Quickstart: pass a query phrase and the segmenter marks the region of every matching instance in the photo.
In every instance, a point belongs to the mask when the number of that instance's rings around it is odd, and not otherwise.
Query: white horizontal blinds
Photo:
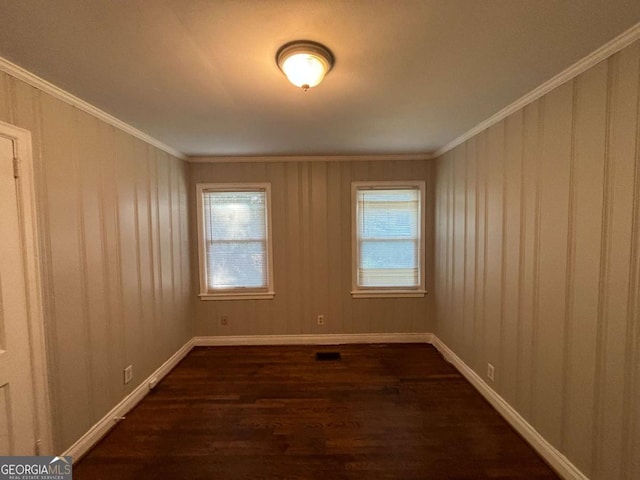
[[[268,284],[267,259],[267,238],[266,193],[263,189],[253,191],[203,191],[203,199],[207,277],[207,287],[209,291],[224,289],[250,288],[254,289],[267,288]]]
[[[420,189],[416,187],[403,188],[357,189],[357,212],[358,260],[357,281],[359,287],[394,287],[411,288],[420,286]]]

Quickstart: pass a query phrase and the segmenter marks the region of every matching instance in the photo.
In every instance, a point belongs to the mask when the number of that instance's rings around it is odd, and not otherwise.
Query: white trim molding
[[[352,284],[351,293],[352,298],[400,298],[423,297],[426,293],[425,245],[426,231],[426,181],[402,180],[400,181],[357,181],[351,182],[351,247]],[[417,270],[418,284],[408,287],[398,286],[389,281],[390,270],[380,270],[386,272],[380,275],[389,283],[385,286],[375,287],[362,285],[361,278],[366,273],[372,274],[376,269],[363,267],[360,263],[361,259],[360,250],[364,241],[360,237],[360,227],[362,222],[367,223],[362,218],[367,209],[368,202],[362,195],[368,193],[383,190],[400,190],[410,192],[417,192],[418,204],[415,213],[418,223],[415,238],[405,238],[405,240],[415,242],[417,262],[414,266],[414,270]],[[398,276],[402,278],[408,269],[401,267],[395,267],[395,273],[403,272]]]
[[[271,198],[271,183],[265,182],[263,183],[196,183],[196,190],[197,239],[198,249],[200,289],[199,296],[200,300],[250,300],[272,299],[275,295],[274,289],[273,244]],[[213,239],[209,239],[209,231],[206,227],[206,219],[210,217],[209,212],[206,208],[204,201],[205,194],[225,193],[237,193],[241,192],[263,194],[264,198],[264,228],[265,241],[266,268],[265,277],[266,285],[257,288],[247,287],[215,288],[209,285],[209,275],[208,270],[210,266],[208,252],[211,248],[209,243],[215,243]],[[257,242],[262,239],[253,239]]]
[[[114,427],[121,421],[125,419],[125,415],[144,399],[151,389],[153,388],[191,351],[194,345],[194,339],[192,338],[146,379],[141,382],[131,393],[124,398],[110,411],[92,427],[79,439],[61,455],[64,456],[71,456],[74,464],[80,459]]]
[[[16,198],[17,196],[21,246],[23,257],[23,261],[29,342],[33,383],[33,400],[36,449],[36,454],[47,454],[53,452],[52,419],[47,361],[40,264],[40,252],[38,246],[38,227],[36,210],[37,206],[35,180],[34,176],[31,132],[4,122],[0,122],[0,136],[12,141],[14,146],[13,156],[16,179]]]
[[[194,346],[251,346],[302,345],[329,345],[352,344],[363,344],[370,343],[374,344],[387,343],[431,343],[432,334],[428,333],[363,333],[359,334],[330,334],[272,335],[221,336],[200,336],[194,337]]]
[[[582,472],[551,444],[508,403],[497,393],[474,371],[435,335],[432,335],[431,343],[443,356],[449,362],[459,371],[498,412],[547,462],[564,480],[590,480]]]
[[[404,290],[375,290],[371,291],[363,290],[358,290],[356,291],[351,291],[351,295],[353,299],[370,298],[423,298],[428,292],[425,290],[408,291]]]
[[[169,154],[186,161],[187,157],[183,153],[171,147],[102,110],[36,75],[0,56],[0,70],[54,97],[95,117],[135,137],[164,151]]]
[[[452,149],[499,122],[558,87],[623,49],[640,38],[640,22],[583,58],[536,88],[490,117],[435,151],[431,158],[437,158]]]
[[[420,161],[429,160],[435,158],[434,153],[426,152],[415,154],[382,154],[360,155],[301,155],[297,156],[293,155],[253,156],[191,156],[187,157],[187,161],[191,163],[251,163],[255,162],[262,163],[287,162],[342,162],[365,161]]]
[[[265,292],[241,293],[215,294],[209,293],[202,293],[197,296],[203,301],[235,300],[268,300],[273,299],[275,295],[275,291],[267,291]]]

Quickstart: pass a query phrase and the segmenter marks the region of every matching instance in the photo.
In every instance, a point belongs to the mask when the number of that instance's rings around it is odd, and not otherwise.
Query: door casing
[[[53,454],[52,423],[46,349],[45,331],[42,299],[40,262],[36,208],[36,193],[34,179],[31,135],[29,131],[4,122],[0,122],[0,136],[12,140],[14,147],[14,156],[17,160],[19,176],[16,180],[16,187],[21,238],[24,263],[29,336],[32,369],[35,423],[36,454],[43,455]]]

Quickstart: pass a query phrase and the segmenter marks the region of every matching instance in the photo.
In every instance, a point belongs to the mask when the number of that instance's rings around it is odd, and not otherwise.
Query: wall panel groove
[[[575,168],[575,160],[577,135],[576,130],[578,104],[579,82],[571,79],[572,93],[572,109],[569,159],[568,212],[568,225],[567,229],[565,287],[566,297],[564,313],[563,332],[564,343],[563,348],[565,357],[571,358],[572,352],[572,338],[574,290],[573,290],[575,271],[575,251],[576,247],[575,230],[576,219],[575,204]],[[564,361],[562,371],[563,383],[568,387],[564,389],[560,416],[562,420],[561,436],[559,442],[563,449],[567,449],[566,430],[567,417],[569,413],[568,402],[568,391],[571,387],[570,362]]]
[[[518,185],[520,197],[519,202],[519,234],[517,243],[518,247],[518,281],[516,323],[516,355],[515,360],[516,368],[515,375],[516,387],[514,404],[519,408],[524,417],[528,418],[529,410],[524,406],[527,395],[523,394],[528,382],[517,380],[525,377],[525,356],[524,342],[529,336],[525,334],[525,325],[529,323],[525,318],[525,310],[524,306],[525,300],[525,275],[527,247],[528,221],[531,216],[527,208],[526,184],[530,183],[526,174],[528,170],[525,161],[527,125],[527,110],[523,110],[521,114],[520,153],[519,160],[521,165]]]
[[[92,380],[96,372],[94,360],[91,323],[90,300],[89,296],[88,273],[89,266],[86,233],[86,224],[85,220],[86,212],[83,196],[83,173],[79,158],[79,143],[78,138],[80,134],[79,127],[80,123],[78,119],[79,112],[74,109],[72,126],[73,134],[73,141],[70,154],[72,158],[73,169],[70,173],[73,178],[76,197],[76,207],[78,214],[77,233],[80,247],[77,253],[79,256],[80,272],[81,315],[81,328],[84,339],[82,343],[87,362],[86,383],[93,387],[91,393],[88,397],[87,407],[90,418],[96,418],[95,400],[99,398]],[[91,134],[82,131],[89,139]]]
[[[169,162],[168,175],[168,181],[169,187],[168,191],[169,201],[169,229],[170,233],[169,237],[170,251],[171,277],[171,315],[173,316],[176,309],[176,295],[177,291],[176,286],[176,277],[177,271],[175,261],[175,235],[177,231],[174,224],[174,210],[173,193],[176,189],[173,182],[174,177],[173,173],[174,167],[173,163]]]
[[[611,147],[612,111],[615,106],[615,78],[617,70],[617,62],[615,57],[606,61],[609,65],[606,82],[607,100],[605,119],[605,142],[603,176],[601,239],[598,303],[598,317],[596,349],[596,382],[601,383],[607,372],[606,359],[608,298],[607,294],[611,249],[611,241],[612,227],[611,222],[614,191],[610,151]],[[604,446],[600,440],[603,436],[605,411],[605,387],[597,390],[595,394],[594,411],[594,432],[592,462],[592,469],[596,475],[603,475],[603,450]]]
[[[542,147],[545,137],[545,126],[544,122],[545,112],[545,97],[539,100],[538,120],[538,142],[532,160],[535,164],[536,177],[535,190],[534,234],[532,259],[533,263],[532,313],[531,350],[530,349],[531,360],[530,385],[531,383],[530,393],[531,397],[530,404],[530,417],[532,422],[535,417],[535,408],[539,395],[539,386],[537,373],[539,369],[536,354],[538,350],[539,338],[539,327],[540,311],[539,307],[540,289],[540,261],[541,227],[541,179],[542,175],[539,160],[542,155]]]
[[[522,165],[523,118],[523,111],[516,113],[505,122],[504,176],[503,205],[503,268],[504,272],[502,280],[503,288],[502,325],[500,329],[500,353],[499,362],[502,367],[501,383],[504,389],[505,399],[512,403],[517,402],[517,390],[515,381],[521,360],[518,349],[519,342],[518,329],[520,314],[521,262],[520,254],[521,236],[521,196],[520,192]]]
[[[498,362],[502,367],[502,372],[498,379],[498,383],[504,387],[506,381],[505,374],[509,368],[505,359],[506,338],[508,333],[508,319],[505,319],[507,306],[507,291],[508,286],[506,282],[509,264],[507,255],[508,251],[507,244],[507,232],[506,228],[508,220],[508,208],[509,204],[507,196],[509,192],[508,187],[507,175],[510,171],[512,165],[506,165],[505,160],[507,153],[507,133],[506,131],[508,122],[504,121],[500,126],[502,140],[499,148],[500,152],[499,156],[501,160],[500,173],[501,193],[501,213],[500,231],[501,243],[500,256],[501,260],[500,265],[500,290],[502,293],[500,298],[499,317],[497,328],[497,338],[495,341],[497,345],[498,355]]]
[[[468,250],[468,226],[469,220],[467,214],[469,202],[467,192],[469,191],[468,178],[468,166],[466,161],[468,144],[464,144],[461,148],[462,152],[462,159],[461,159],[463,175],[462,205],[463,209],[460,215],[462,218],[462,273],[461,277],[462,289],[461,316],[458,323],[459,329],[457,333],[459,344],[464,348],[466,337],[466,331],[467,307],[466,303],[467,293],[467,286]]]
[[[634,411],[637,407],[636,399],[640,398],[640,373],[638,367],[640,363],[640,320],[638,312],[640,308],[640,164],[640,120],[636,122],[634,149],[635,162],[633,172],[633,199],[629,282],[627,313],[626,347],[628,352],[625,367],[625,378],[623,412],[623,418],[632,418],[631,422],[625,422],[623,433],[623,470],[630,478],[634,472],[640,471],[640,420],[638,416],[634,417]],[[635,64],[636,72],[635,77],[636,97],[635,114],[636,120],[640,118],[640,54]]]
[[[17,81],[8,78],[6,83],[7,87],[7,115],[8,123],[15,124],[16,120],[16,108],[17,104],[16,93],[16,87]]]
[[[137,284],[138,296],[137,303],[139,314],[137,321],[140,324],[138,338],[143,338],[147,335],[148,315],[148,309],[145,301],[146,297],[144,289],[144,272],[148,271],[148,266],[143,264],[142,240],[143,236],[142,229],[142,217],[141,210],[144,210],[144,202],[140,202],[142,187],[138,172],[143,163],[141,162],[133,162],[135,166],[133,176],[135,179],[133,186],[134,208],[134,236],[135,240]],[[140,348],[144,353],[144,359],[150,358],[150,347],[147,342],[141,342]],[[134,159],[146,155],[146,148],[141,153],[138,142],[134,142]],[[145,360],[144,368],[140,373],[144,374],[150,367]]]
[[[0,120],[8,123],[12,123],[12,115],[11,98],[12,90],[10,84],[12,78],[7,75],[2,74],[4,75],[0,75],[0,89],[3,93],[0,97]]]
[[[92,166],[95,177],[95,191],[97,195],[97,203],[96,207],[97,215],[96,221],[98,226],[98,232],[99,252],[96,252],[96,260],[101,264],[100,294],[103,300],[99,306],[102,310],[102,316],[100,320],[111,319],[113,313],[112,306],[109,300],[109,280],[107,234],[106,225],[107,225],[105,201],[105,183],[104,172],[101,166],[101,162],[105,155],[101,154],[95,160]],[[111,405],[117,397],[110,379],[113,378],[113,365],[115,359],[113,349],[106,347],[104,360],[106,364],[104,368],[102,384],[103,385],[102,398],[106,405]],[[102,324],[102,341],[106,342],[106,346],[113,345],[114,341],[111,330],[106,322]],[[101,125],[96,124],[96,148],[101,150],[105,145],[103,138]]]

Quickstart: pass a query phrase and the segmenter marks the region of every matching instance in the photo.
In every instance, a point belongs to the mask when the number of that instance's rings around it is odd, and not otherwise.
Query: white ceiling
[[[0,0],[0,55],[188,155],[301,155],[404,154],[433,152],[640,21],[640,0],[629,0],[117,0]],[[282,44],[299,38],[322,42],[333,51],[337,63],[321,85],[305,93],[290,84],[276,66],[275,53]]]

